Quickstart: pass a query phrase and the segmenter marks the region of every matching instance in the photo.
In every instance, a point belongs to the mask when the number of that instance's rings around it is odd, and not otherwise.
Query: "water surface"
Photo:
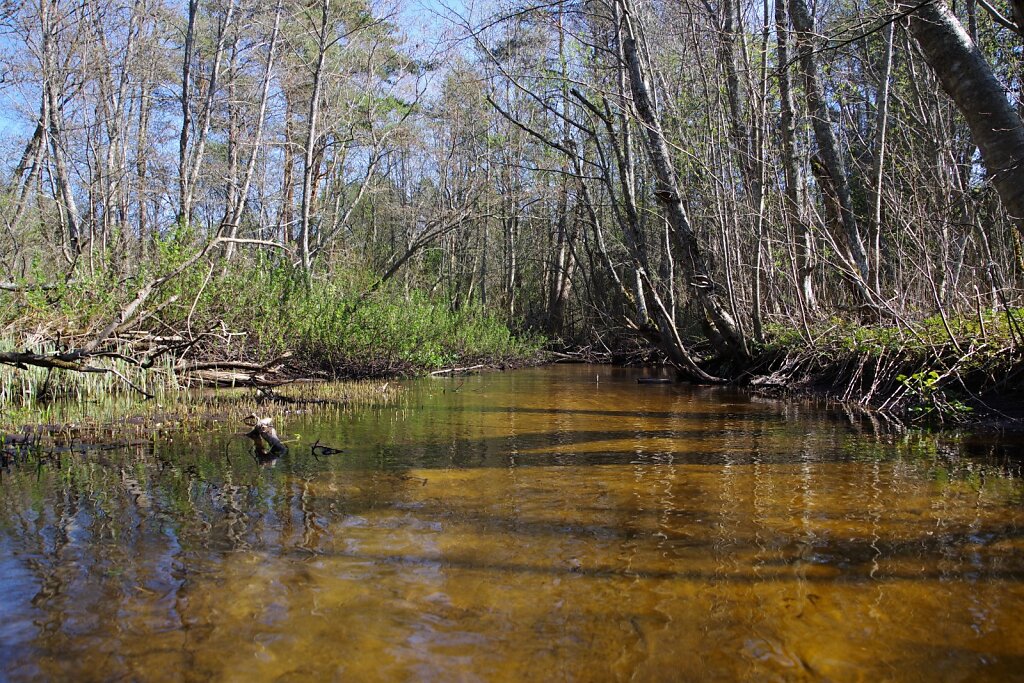
[[[800,404],[759,399],[726,390],[636,384],[638,371],[588,366],[564,366],[463,378],[423,380],[403,384],[400,404],[387,408],[287,415],[277,421],[282,435],[293,439],[291,453],[272,465],[255,461],[233,427],[156,439],[146,446],[63,458],[59,463],[8,469],[0,482],[0,664],[9,680],[417,680],[455,681],[1024,680],[1024,535],[1024,486],[1013,440],[875,433],[870,424]],[[318,440],[345,452],[317,458],[307,445]]]

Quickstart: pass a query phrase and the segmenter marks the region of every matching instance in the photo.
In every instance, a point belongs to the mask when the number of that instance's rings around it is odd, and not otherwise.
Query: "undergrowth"
[[[196,266],[164,285],[146,301],[141,312],[127,322],[108,346],[118,347],[142,336],[179,340],[180,348],[145,371],[121,360],[94,359],[92,365],[113,368],[152,394],[179,385],[173,366],[175,361],[232,360],[264,362],[289,352],[288,368],[291,373],[328,379],[414,375],[445,367],[481,364],[500,366],[526,364],[539,357],[544,341],[534,334],[514,334],[503,320],[474,302],[453,310],[443,298],[433,298],[415,288],[389,284],[373,290],[373,275],[356,267],[306,277],[287,264],[257,256]],[[24,291],[0,293],[0,349],[42,352],[75,348],[99,333],[155,274],[169,271],[189,257],[189,251],[161,242],[157,264],[143,264],[134,275],[123,277],[111,269],[78,267],[69,278],[57,278],[37,272],[26,278]],[[121,379],[112,374],[57,372],[0,366],[0,406],[31,398],[98,396],[128,388]],[[38,281],[51,283],[47,289],[32,287]]]

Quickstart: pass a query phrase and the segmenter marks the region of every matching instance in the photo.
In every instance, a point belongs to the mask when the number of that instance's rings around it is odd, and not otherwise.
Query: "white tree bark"
[[[911,16],[911,32],[943,88],[966,119],[989,176],[1017,230],[1024,231],[1024,124],[1007,97],[1005,89],[995,76],[987,61],[948,6],[941,0],[934,1],[916,9]],[[904,10],[914,6],[904,2]]]
[[[690,277],[690,287],[707,314],[714,329],[725,342],[728,352],[745,354],[746,344],[735,320],[719,297],[718,289],[707,268],[705,257],[693,231],[681,196],[679,183],[660,121],[656,114],[634,37],[624,37],[623,50],[630,77],[630,84],[637,115],[647,134],[647,149],[657,181],[656,196],[664,207],[675,239],[685,256],[684,268]]]

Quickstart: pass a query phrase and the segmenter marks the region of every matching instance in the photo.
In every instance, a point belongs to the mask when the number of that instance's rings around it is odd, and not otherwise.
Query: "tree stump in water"
[[[272,418],[261,418],[254,414],[252,414],[245,418],[244,423],[253,429],[244,435],[253,441],[259,457],[276,457],[287,453],[288,448],[279,438],[275,429],[272,424]]]

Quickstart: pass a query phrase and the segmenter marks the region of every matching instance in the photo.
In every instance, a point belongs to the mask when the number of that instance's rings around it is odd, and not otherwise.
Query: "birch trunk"
[[[712,326],[725,344],[725,348],[718,348],[717,351],[745,355],[746,344],[735,321],[719,297],[718,288],[706,266],[706,259],[693,231],[683,203],[677,177],[660,121],[656,114],[634,36],[628,36],[623,39],[623,51],[630,77],[630,85],[637,114],[646,131],[647,150],[657,181],[656,196],[665,209],[674,238],[685,258],[684,266],[690,280],[690,286],[709,318]]]
[[[881,254],[882,234],[882,206],[884,171],[889,112],[889,96],[893,57],[894,24],[889,22],[884,31],[884,51],[876,104],[876,118],[874,126],[872,163],[872,229],[874,236],[874,250],[875,276],[874,285],[877,291],[881,291],[882,258]]]
[[[81,245],[81,220],[70,179],[70,175],[67,163],[67,142],[64,136],[63,128],[62,103],[58,93],[59,86],[55,50],[55,19],[51,14],[51,0],[42,0],[40,4],[42,25],[43,92],[47,134],[52,162],[54,188],[65,218],[69,249],[74,254],[80,253]]]
[[[945,92],[950,96],[967,121],[989,176],[1017,230],[1024,231],[1024,124],[1007,98],[1005,89],[995,76],[987,61],[948,6],[940,0],[919,7],[912,15],[910,29]],[[911,6],[903,3],[904,10]]]
[[[316,122],[319,115],[319,107],[322,88],[322,79],[327,47],[327,34],[329,26],[329,0],[322,0],[321,11],[321,24],[318,37],[318,53],[313,78],[313,86],[307,113],[307,132],[305,146],[301,208],[300,239],[299,247],[302,269],[308,274],[311,267],[310,226],[315,174],[314,163],[317,138]]]
[[[803,313],[816,310],[816,305],[811,274],[810,257],[812,244],[810,231],[804,219],[804,191],[796,150],[795,104],[790,77],[790,52],[789,25],[786,0],[776,0],[774,8],[776,27],[778,66],[777,74],[780,98],[781,155],[785,178],[785,197],[786,217],[795,239],[796,273],[798,298]]]
[[[256,130],[253,137],[252,148],[245,168],[241,186],[236,193],[234,205],[230,205],[225,217],[226,226],[229,230],[231,237],[235,237],[239,226],[254,174],[264,131],[267,107],[274,65],[282,12],[282,1],[278,0],[275,9],[274,22],[269,43],[266,67],[264,71],[259,108],[256,121]],[[226,258],[231,259],[233,244],[229,243]],[[282,240],[283,244],[287,244],[287,240]]]

